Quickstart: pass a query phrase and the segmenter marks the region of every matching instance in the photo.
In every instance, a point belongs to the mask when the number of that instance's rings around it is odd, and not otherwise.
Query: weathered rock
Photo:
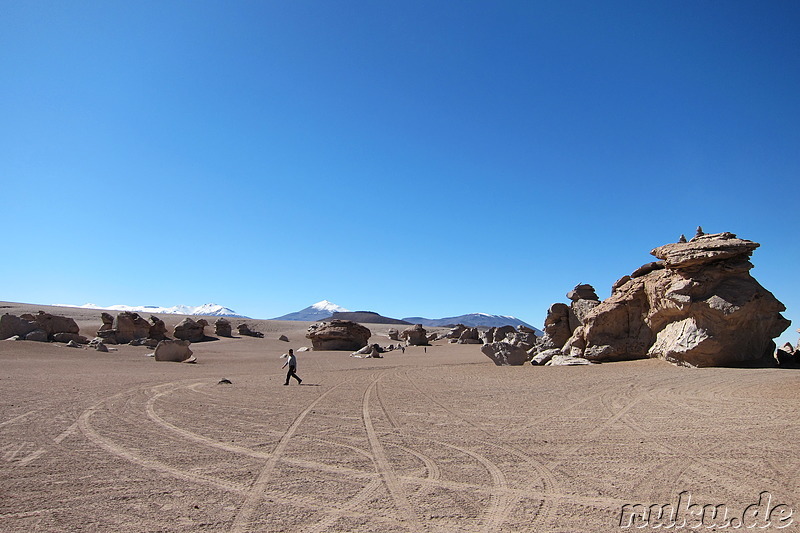
[[[399,340],[399,332],[398,330],[394,328],[390,328],[387,333],[388,336],[390,340],[397,341]]]
[[[567,296],[571,301],[584,300],[592,300],[599,301],[598,297],[593,286],[588,284],[579,284],[574,287],[573,291],[568,291]]]
[[[786,308],[750,275],[750,255],[759,244],[741,239],[730,233],[698,235],[687,243],[667,244],[650,252],[663,261],[665,266],[629,280],[617,288],[610,297],[589,313],[580,332],[576,331],[565,347],[572,354],[578,354],[592,361],[610,361],[654,357],[689,366],[726,366],[773,361],[774,345],[772,339],[780,335],[790,323],[779,314]]]
[[[464,331],[468,329],[464,324],[457,324],[447,333],[446,338],[451,339],[459,339]]]
[[[512,326],[507,325],[499,327],[492,327],[483,334],[482,339],[485,344],[489,344],[495,342],[502,342],[508,335],[517,333],[517,330]],[[533,334],[533,329],[529,331]]]
[[[566,304],[560,303],[554,303],[549,309],[544,323],[545,338],[543,341],[543,345],[549,348],[559,348],[569,339],[572,334],[569,321],[570,313],[570,308]]]
[[[423,346],[428,345],[427,336],[427,332],[421,324],[417,324],[412,327],[404,330],[400,333],[399,338],[404,341],[409,345],[418,346]]]
[[[586,318],[591,311],[601,303],[597,300],[581,299],[570,302],[569,324],[571,333],[574,333],[575,329],[583,324]]]
[[[525,349],[506,342],[495,342],[488,344],[484,344],[481,349],[483,353],[493,360],[495,364],[499,366],[512,365],[522,365],[529,360],[529,355]]]
[[[227,319],[223,318],[219,318],[214,322],[215,328],[215,335],[223,337],[232,337],[232,328],[231,324]]]
[[[104,343],[100,342],[92,345],[91,345],[96,351],[101,352],[107,352],[109,351],[107,347]]]
[[[561,351],[558,349],[549,349],[537,353],[531,360],[532,365],[545,365],[549,361],[556,355],[561,355]]]
[[[74,319],[67,317],[54,315],[40,311],[36,315],[26,314],[21,315],[22,319],[35,321],[38,325],[40,329],[44,330],[50,339],[55,333],[67,333],[78,334],[80,330]]]
[[[285,335],[281,335],[278,339],[279,341],[288,342],[289,342],[289,338]]]
[[[532,334],[536,335],[536,331],[535,330],[524,325],[520,324],[517,328],[519,332],[528,334]]]
[[[480,333],[478,329],[474,327],[464,329],[458,339],[458,344],[482,344],[482,341],[480,339]]]
[[[86,337],[76,333],[70,333],[60,332],[52,335],[52,341],[57,342],[65,343],[74,342],[80,344],[86,344],[90,341]]]
[[[355,322],[342,320],[333,320],[326,322],[318,322],[313,324],[309,327],[306,336],[312,343],[312,348],[314,351],[337,350],[357,350],[365,346],[371,335],[371,331],[366,327]]]
[[[54,336],[60,334],[79,335],[79,328],[76,322],[71,318],[51,314],[40,311],[36,315],[30,314],[24,314],[18,317],[7,313],[0,317],[0,338],[4,339],[14,336],[18,336],[27,340],[35,340],[39,342],[46,342],[50,340],[54,340]],[[58,342],[69,342],[70,338]]]
[[[305,346],[302,347],[296,350],[296,352],[305,352],[310,351],[310,348]]]
[[[67,348],[68,347],[77,348],[82,348],[81,344],[73,340],[71,340],[66,343]]]
[[[37,329],[24,336],[24,339],[28,341],[43,342],[48,342],[48,336],[46,331],[42,329]]]
[[[186,340],[161,340],[155,348],[155,360],[159,361],[182,362],[188,360],[192,357],[192,351],[189,347],[191,343]]]
[[[174,329],[173,334],[177,339],[193,342],[202,342],[205,338],[205,334],[204,329],[207,323],[204,319],[197,321],[187,317],[182,320]]]
[[[250,329],[248,325],[243,323],[237,326],[237,330],[240,335],[260,338],[264,338],[264,334],[258,331]]]
[[[427,336],[427,343],[430,344],[438,339],[438,334],[436,333],[432,333],[428,335]]]
[[[147,338],[150,333],[151,324],[137,313],[124,311],[119,313],[116,318],[105,312],[101,313],[101,317],[103,324],[96,334],[106,342],[114,344],[125,344],[130,342],[135,339],[143,338]]]
[[[23,338],[35,330],[40,328],[35,320],[28,320],[6,313],[0,317],[0,338],[5,339],[15,336]]]
[[[587,365],[592,364],[592,362],[584,358],[570,356],[564,355],[554,355],[546,364],[546,366],[564,366],[583,365]]]
[[[148,338],[158,341],[167,339],[167,329],[166,325],[163,320],[151,314],[150,319],[151,324],[149,329]]]

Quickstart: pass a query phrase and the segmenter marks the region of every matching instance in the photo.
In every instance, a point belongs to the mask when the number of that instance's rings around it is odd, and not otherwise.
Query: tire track
[[[401,482],[395,474],[388,460],[383,446],[375,430],[370,412],[370,397],[378,382],[386,372],[383,372],[371,382],[365,391],[362,400],[362,414],[375,465],[392,497],[407,522],[406,527],[415,532],[425,530],[424,526],[420,521],[410,503],[408,498],[408,494],[403,487]]]
[[[155,460],[142,457],[117,444],[112,440],[98,434],[91,424],[91,418],[103,404],[109,401],[121,398],[132,391],[126,391],[107,398],[90,407],[79,416],[77,423],[79,428],[86,438],[109,453],[150,470],[191,482],[203,484],[227,491],[244,494],[247,490],[244,485],[199,474],[189,473]]]
[[[323,393],[307,406],[296,418],[281,438],[255,481],[248,491],[245,501],[236,516],[230,530],[234,533],[239,533],[246,531],[252,515],[258,503],[262,500],[270,478],[274,469],[292,437],[306,417],[318,403],[345,382],[340,382]]]
[[[555,491],[559,484],[551,469],[525,452],[517,449],[511,445],[500,445],[494,442],[485,442],[484,443],[505,451],[523,459],[539,474],[543,487],[542,494],[547,494]],[[409,375],[409,371],[405,371],[405,377],[418,392],[447,413],[474,428],[490,438],[495,438],[492,433],[468,420],[443,404],[422,390]],[[543,497],[540,512],[536,515],[545,524],[549,524],[552,516],[556,510],[554,503],[548,497]],[[488,461],[485,457],[481,456],[483,461],[479,460],[485,466],[496,483],[506,483],[505,477],[495,464]],[[487,522],[487,527],[501,517],[505,518],[519,499],[506,502],[503,511],[494,510],[488,514],[490,518]],[[496,471],[488,468],[490,462]],[[462,453],[467,451],[461,448]],[[499,505],[496,501],[494,505]],[[494,527],[499,527],[500,523]]]

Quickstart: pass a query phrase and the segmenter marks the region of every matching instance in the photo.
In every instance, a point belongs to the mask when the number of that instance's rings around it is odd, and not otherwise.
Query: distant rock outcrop
[[[87,339],[79,334],[79,328],[76,322],[71,318],[51,314],[40,311],[35,315],[26,313],[18,317],[7,313],[0,317],[0,339],[6,339],[12,337],[18,337],[19,339],[46,342],[50,341],[67,343],[71,341],[79,343],[87,343]]]
[[[215,330],[215,335],[222,337],[232,337],[232,327],[230,321],[224,318],[219,318],[214,322]]]
[[[412,327],[404,330],[399,334],[399,339],[406,342],[408,345],[419,346],[427,346],[428,344],[427,332],[421,324],[417,324]]]
[[[780,335],[791,323],[780,314],[786,308],[749,274],[752,264],[749,259],[759,243],[741,239],[730,233],[705,234],[698,230],[697,236],[685,243],[666,244],[650,252],[660,260],[615,283],[612,295],[585,315],[581,326],[577,328],[561,350],[567,355],[581,356],[592,361],[614,361],[651,357],[664,359],[677,364],[698,367],[750,364],[772,364],[775,345],[772,339]]]
[[[245,323],[237,325],[237,330],[240,335],[260,338],[264,338],[264,334],[258,331],[250,329],[249,325]]]
[[[103,324],[97,334],[97,336],[103,339],[105,343],[116,344],[127,344],[134,340],[148,338],[150,334],[151,324],[137,313],[133,312],[125,311],[118,313],[117,317],[113,317],[108,313],[104,312],[100,314]]]
[[[191,342],[202,342],[205,338],[205,332],[204,328],[209,324],[204,318],[197,321],[187,317],[183,319],[180,323],[175,326],[173,333],[174,337],[181,340],[185,340]]]
[[[356,351],[366,346],[372,332],[366,327],[351,321],[335,320],[324,322],[320,322],[313,324],[309,327],[306,336],[312,343],[312,349],[316,351],[341,350]]]

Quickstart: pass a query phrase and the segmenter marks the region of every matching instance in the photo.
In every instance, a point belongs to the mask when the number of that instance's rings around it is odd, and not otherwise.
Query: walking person
[[[293,377],[298,381],[298,385],[302,383],[302,379],[296,374],[296,369],[297,361],[292,349],[289,349],[288,354],[284,354],[284,357],[287,357],[287,361],[282,368],[284,368],[288,365],[289,368],[284,385],[289,385],[290,378]]]

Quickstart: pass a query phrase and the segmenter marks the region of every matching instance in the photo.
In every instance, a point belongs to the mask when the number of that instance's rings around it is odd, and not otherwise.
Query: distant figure
[[[681,234],[678,242],[681,243],[686,243],[687,241],[687,240],[684,234]]]
[[[287,361],[282,368],[284,368],[288,365],[289,368],[284,385],[289,385],[290,378],[293,377],[298,381],[298,385],[302,383],[302,379],[297,376],[296,371],[296,357],[290,348],[288,354],[284,354],[284,357],[287,357]]]
[[[424,347],[424,353],[427,353],[427,347]]]
[[[401,350],[404,355],[405,352],[405,346],[403,345],[401,345]]]

